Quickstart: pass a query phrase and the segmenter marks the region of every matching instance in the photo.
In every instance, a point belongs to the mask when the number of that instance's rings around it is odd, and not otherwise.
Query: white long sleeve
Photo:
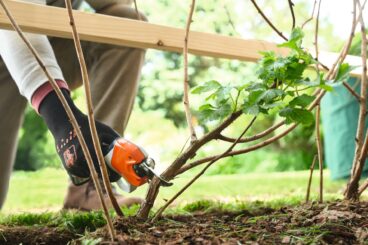
[[[30,101],[33,94],[41,85],[48,81],[48,79],[42,70],[34,57],[17,33],[13,31],[3,30],[0,29],[0,54],[12,77],[16,83],[21,94],[25,96]],[[24,34],[39,54],[47,69],[53,78],[64,80],[61,70],[57,63],[53,50],[46,36],[44,35],[26,33]],[[45,0],[29,0],[29,2],[45,4]]]
[[[21,94],[26,97],[29,102],[33,94],[41,85],[48,81],[48,79],[42,70],[34,57],[28,48],[20,38],[14,31],[0,30],[0,54],[12,77],[16,83]],[[26,37],[38,52],[47,69],[53,78],[56,79],[64,80],[61,70],[57,63],[51,46],[46,36],[42,35],[26,33]]]
[[[27,98],[30,102],[34,92],[43,84],[48,81],[46,76],[29,50],[16,32],[4,30],[0,29],[0,55],[7,67],[12,77],[16,83],[21,94]],[[53,78],[56,79],[65,80],[61,70],[57,62],[53,51],[48,39],[45,35],[25,33],[26,37],[38,52],[47,69]],[[109,5],[118,3],[125,4],[131,4],[133,0],[86,0],[87,3],[96,10],[101,9]],[[26,0],[29,2],[40,4],[46,4],[56,6],[65,6],[65,0]],[[83,0],[75,0],[73,3],[73,7],[78,7]]]

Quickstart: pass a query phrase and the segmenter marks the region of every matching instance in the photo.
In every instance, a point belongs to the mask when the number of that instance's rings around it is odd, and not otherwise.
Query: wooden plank
[[[77,24],[81,39],[96,42],[106,43],[124,46],[140,48],[148,48],[178,52],[182,52],[183,47],[184,31],[183,29],[159,25],[145,22],[97,14],[87,13],[79,11],[74,11],[75,19]],[[215,34],[191,31],[189,41],[189,52],[193,54],[220,58],[235,59],[254,62],[260,58],[259,51],[273,51],[279,54],[284,55],[288,53],[288,49],[282,48],[278,48],[276,44],[259,40],[249,40]],[[68,15],[65,9],[28,3],[19,1],[5,0],[5,1],[16,20],[23,30],[28,32],[45,34],[51,36],[67,38],[72,38]],[[321,52],[320,57],[321,62],[328,66],[332,65],[335,54]],[[11,29],[10,23],[2,9],[0,9],[0,28]],[[360,57],[349,56],[346,61],[352,64],[360,64]],[[355,76],[359,76],[362,70],[358,68],[351,73]]]

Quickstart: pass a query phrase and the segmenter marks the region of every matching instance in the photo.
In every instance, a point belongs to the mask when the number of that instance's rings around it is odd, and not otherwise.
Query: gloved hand
[[[44,119],[55,140],[56,149],[64,167],[70,176],[73,183],[79,185],[88,181],[90,177],[90,172],[81,146],[74,130],[64,109],[55,92],[51,91],[43,100],[39,108],[39,112]],[[61,89],[79,125],[86,142],[95,167],[100,176],[101,176],[100,170],[96,154],[94,149],[87,116],[80,111],[75,105],[70,97],[69,92],[65,89]],[[120,137],[118,133],[106,125],[96,121],[96,126],[102,149],[104,156],[108,153],[110,144],[116,139]],[[107,165],[108,172],[110,181],[113,182],[118,180],[121,177]]]

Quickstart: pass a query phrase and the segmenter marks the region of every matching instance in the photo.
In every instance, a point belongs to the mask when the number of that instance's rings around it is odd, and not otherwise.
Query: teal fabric
[[[349,177],[354,156],[355,146],[355,140],[359,110],[359,104],[353,95],[342,85],[335,85],[333,91],[326,94],[321,102],[321,108],[322,124],[324,139],[324,151],[325,161],[330,170],[332,179],[340,179]],[[358,80],[354,78],[352,78],[347,81],[355,90],[356,92],[360,93],[360,84]],[[364,176],[368,171],[368,166],[366,162],[364,169]],[[368,119],[366,122],[366,129],[368,125]]]

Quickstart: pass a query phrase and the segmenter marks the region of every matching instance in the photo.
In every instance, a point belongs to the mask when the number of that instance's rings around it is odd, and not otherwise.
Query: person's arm
[[[74,132],[73,128],[61,103],[50,85],[46,76],[34,57],[15,31],[0,30],[0,54],[19,89],[20,93],[32,104],[35,109],[43,118],[54,137],[57,152],[63,164],[74,184],[81,184],[88,181],[90,173],[83,153],[79,142]],[[45,35],[32,34],[26,33],[26,37],[37,51],[50,74],[57,82],[69,104],[77,120],[90,152],[96,169],[99,171],[98,161],[93,146],[89,128],[87,116],[78,109],[72,101],[68,87],[63,77],[62,71],[58,65],[52,48],[50,43]],[[103,153],[106,154],[110,145],[119,135],[109,127],[101,123],[96,122],[97,129],[101,142]],[[121,177],[111,170],[109,170],[110,181],[116,181]],[[39,3],[41,1],[31,1]]]
[[[16,32],[0,29],[0,54],[10,73],[17,85],[21,94],[26,97],[28,101],[31,101],[31,97],[38,88],[48,80],[46,76],[40,68],[37,62],[27,47]],[[25,33],[25,35],[39,54],[45,65],[53,78],[64,81],[64,78],[60,68],[58,65],[51,46],[46,36],[44,35]],[[28,2],[45,4],[45,1],[32,0]]]

